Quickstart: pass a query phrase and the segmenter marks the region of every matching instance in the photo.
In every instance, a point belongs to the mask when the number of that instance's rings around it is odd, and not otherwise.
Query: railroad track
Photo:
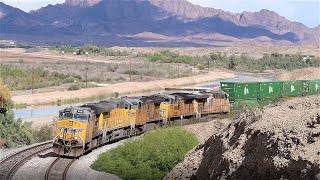
[[[69,169],[74,162],[76,162],[77,159],[76,158],[72,159],[58,157],[58,158],[55,159],[48,168],[45,175],[45,180],[66,180],[67,178],[67,174]]]
[[[39,154],[40,153],[48,150],[52,148],[52,141],[50,141],[48,142],[42,143],[35,146],[30,147],[23,150],[10,155],[0,160],[0,179],[3,180],[10,180],[13,176],[16,171],[26,162],[34,156]]]

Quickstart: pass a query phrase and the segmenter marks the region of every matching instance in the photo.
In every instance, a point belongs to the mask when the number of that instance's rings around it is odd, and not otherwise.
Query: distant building
[[[304,61],[311,60],[315,58],[315,56],[311,55],[303,55],[301,56]]]
[[[9,40],[0,40],[0,47],[16,47],[16,45],[15,41]]]

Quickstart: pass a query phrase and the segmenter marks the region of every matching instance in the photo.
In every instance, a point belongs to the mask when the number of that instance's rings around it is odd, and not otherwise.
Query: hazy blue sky
[[[272,10],[292,21],[296,21],[301,22],[310,27],[317,27],[320,23],[320,0],[187,0],[193,3],[208,7],[212,7],[225,10],[232,12],[254,11],[258,11],[262,9],[267,9]],[[46,5],[49,4],[63,3],[66,0],[0,0],[5,3],[12,6],[17,7],[27,12],[33,9],[37,9]]]

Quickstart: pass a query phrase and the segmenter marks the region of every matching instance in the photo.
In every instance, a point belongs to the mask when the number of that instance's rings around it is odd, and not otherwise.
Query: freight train
[[[96,103],[87,104],[76,107],[69,107],[64,109],[59,112],[59,119],[56,123],[56,136],[54,137],[53,148],[54,153],[63,156],[77,157],[94,148],[107,143],[124,138],[141,134],[146,131],[149,124],[157,124],[164,125],[177,119],[181,119],[189,117],[200,117],[203,115],[229,113],[231,108],[236,108],[239,104],[244,103],[250,106],[254,106],[262,102],[266,104],[270,103],[275,99],[287,97],[320,94],[320,80],[312,81],[297,81],[275,82],[242,83],[222,82],[219,87],[224,91],[180,92],[165,94],[157,94],[149,96],[116,98]]]
[[[96,103],[87,104],[76,107],[69,107],[64,109],[59,112],[59,119],[56,123],[56,136],[54,137],[53,148],[54,153],[63,156],[76,157],[80,156],[84,153],[91,150],[96,147],[116,140],[141,134],[147,130],[148,124],[157,124],[164,125],[176,119],[180,119],[193,116],[200,117],[204,115],[220,113],[228,113],[230,109],[229,101],[226,93],[219,91],[211,91],[209,92],[195,92],[191,93],[183,92],[167,94],[158,94],[149,96],[133,97],[125,97],[107,100]]]

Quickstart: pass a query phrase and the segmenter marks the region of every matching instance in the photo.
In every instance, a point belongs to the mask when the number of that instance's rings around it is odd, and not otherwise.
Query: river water
[[[70,104],[68,105],[57,106],[39,107],[20,109],[14,110],[15,116],[17,118],[23,118],[21,119],[40,117],[54,116],[58,114],[59,110],[63,109],[66,107],[80,105],[78,104]],[[213,81],[214,82],[209,82],[197,85],[197,87],[209,88],[213,88],[219,86],[221,81],[222,82],[236,82],[245,81],[251,79],[267,79],[271,81],[272,80],[272,76],[261,75],[247,74],[235,74],[238,76],[235,78],[228,79]]]

